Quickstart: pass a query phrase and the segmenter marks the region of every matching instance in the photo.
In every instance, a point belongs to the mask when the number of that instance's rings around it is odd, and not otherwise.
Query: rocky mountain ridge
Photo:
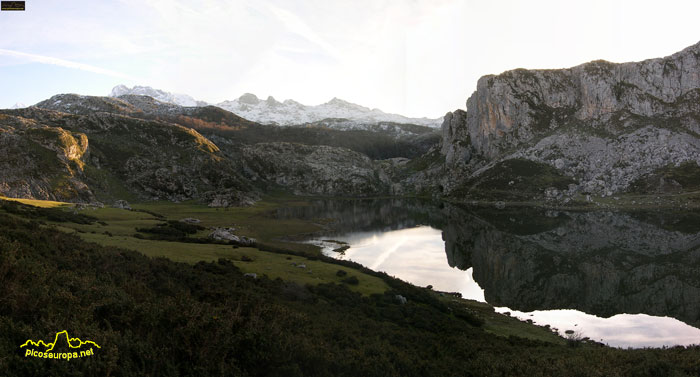
[[[614,197],[626,194],[651,196],[700,193],[700,43],[668,57],[624,64],[595,61],[564,70],[515,70],[480,79],[476,90],[467,103],[467,111],[458,110],[444,116],[439,144],[428,127],[390,123],[374,123],[375,130],[336,130],[317,122],[309,127],[278,127],[254,123],[217,106],[182,106],[141,95],[123,94],[116,98],[60,94],[29,108],[0,111],[1,142],[5,147],[0,194],[87,202],[101,195],[114,196],[107,186],[113,186],[137,198],[178,200],[197,199],[219,206],[253,202],[260,191],[281,188],[297,194],[334,196],[413,195],[440,197],[458,201],[543,201],[554,206],[586,203],[596,197]],[[238,104],[280,104],[273,99],[263,102],[248,94]],[[355,109],[359,107],[336,99],[332,105]],[[336,118],[334,124],[353,124]],[[37,141],[36,134],[51,136]]]
[[[115,113],[93,111],[86,115],[72,114],[34,107],[16,110],[3,110],[0,114],[0,144],[5,158],[0,159],[0,193],[7,196],[86,203],[109,202],[117,199],[146,200],[155,199],[177,201],[196,199],[214,205],[222,203],[230,205],[252,204],[258,196],[255,188],[240,174],[241,168],[236,162],[225,158],[219,148],[195,130],[177,124],[154,120],[148,120]]]
[[[637,181],[662,169],[674,169],[687,162],[700,163],[700,43],[670,56],[633,63],[616,64],[604,61],[595,61],[567,69],[553,70],[529,70],[519,69],[482,77],[478,82],[477,89],[467,101],[467,112],[458,110],[445,116],[441,150],[450,177],[441,181],[446,194],[461,196],[473,189],[478,177],[507,160],[524,159],[540,165],[552,167],[561,175],[573,179],[573,186],[557,190],[569,196],[579,193],[606,196],[631,191]],[[658,189],[663,191],[664,182],[660,182]]]
[[[215,206],[234,206],[252,204],[263,190],[279,187],[298,194],[365,196],[386,193],[389,186],[388,179],[367,155],[339,146],[317,145],[283,142],[258,142],[252,135],[269,132],[269,127],[248,121],[220,108],[212,106],[188,107],[164,103],[147,96],[125,95],[116,98],[60,94],[26,109],[0,110],[0,144],[5,158],[0,159],[0,194],[12,197],[59,200],[84,203],[111,202],[119,199],[180,201],[193,199]]]
[[[332,128],[347,129],[361,129],[384,122],[388,123],[409,124],[438,128],[442,119],[416,118],[405,117],[401,115],[385,113],[378,109],[372,109],[336,98],[322,104],[314,106],[307,106],[293,100],[277,101],[271,96],[264,100],[258,99],[254,94],[246,93],[237,99],[222,102],[216,105],[243,117],[264,124],[274,124],[284,126],[314,123],[320,123]]]
[[[129,88],[124,85],[117,85],[112,90],[109,96],[112,97],[119,97],[125,95],[135,95],[148,96],[162,102],[188,107],[195,106],[206,106],[207,102],[196,100],[192,97],[186,94],[180,94],[167,92],[147,86],[136,86]]]
[[[263,124],[285,126],[311,124],[315,124],[338,129],[364,129],[382,123],[391,123],[423,126],[437,128],[441,125],[442,119],[412,118],[396,114],[389,114],[377,109],[372,109],[336,98],[322,104],[314,106],[305,105],[290,99],[281,102],[270,96],[264,100],[251,93],[246,93],[236,99],[224,101],[215,105],[248,120]],[[125,95],[140,95],[149,96],[159,101],[187,107],[209,105],[205,102],[196,100],[188,95],[171,93],[145,86],[136,86],[129,88],[123,85],[117,85],[112,91],[109,97],[119,97]]]

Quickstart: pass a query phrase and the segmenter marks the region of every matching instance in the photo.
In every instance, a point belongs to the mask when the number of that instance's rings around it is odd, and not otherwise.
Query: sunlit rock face
[[[467,102],[468,113],[466,123],[471,139],[471,144],[478,152],[490,157],[496,156],[501,148],[532,138],[537,134],[576,121],[585,121],[623,110],[635,115],[650,117],[664,114],[692,91],[700,88],[700,43],[665,58],[647,60],[637,63],[616,64],[603,61],[596,61],[561,70],[530,70],[518,69],[495,76],[484,76],[478,82],[476,91]]]
[[[0,114],[0,194],[10,197],[24,197],[48,200],[91,202],[95,200],[94,194],[85,183],[85,161],[89,151],[88,137],[83,133],[70,131],[61,127],[49,127],[39,122],[18,116]]]
[[[453,176],[448,187],[454,189],[485,172],[499,161],[520,158],[548,164],[577,181],[575,191],[603,195],[627,191],[635,180],[660,168],[689,161],[700,164],[700,142],[697,135],[700,131],[700,43],[670,56],[633,63],[616,64],[604,61],[595,61],[567,69],[553,70],[532,70],[518,69],[479,78],[476,91],[468,98],[466,115],[458,111],[446,115],[443,124],[442,154]]]
[[[133,116],[141,113],[127,102],[118,99],[69,95],[61,95],[29,108],[3,111],[0,117],[0,194],[13,197],[57,200],[84,203],[131,198],[142,200],[199,200],[212,205],[229,206],[252,204],[258,195],[239,172],[241,168],[238,162],[226,158],[216,145],[193,129],[164,121],[140,119]],[[70,113],[53,110],[60,105],[74,112]]]
[[[443,231],[449,263],[462,269],[473,267],[474,278],[485,291],[486,300],[490,303],[523,311],[569,308],[607,317],[620,313],[642,313],[659,316],[671,316],[694,326],[700,325],[700,249],[700,228],[695,214],[665,216],[658,213],[623,213],[601,212],[575,213],[514,213],[487,212],[461,215],[463,221],[451,222]]]

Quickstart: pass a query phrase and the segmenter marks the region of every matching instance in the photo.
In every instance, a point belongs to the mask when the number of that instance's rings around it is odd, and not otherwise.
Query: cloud
[[[139,81],[139,79],[123,73],[86,64],[53,57],[27,53],[4,49],[0,49],[0,55],[8,56],[27,60],[32,62],[36,62],[44,64],[56,65],[58,66],[86,71],[109,76],[126,79],[137,81]]]
[[[293,13],[281,8],[274,6],[271,4],[265,4],[265,6],[277,19],[281,21],[287,31],[295,34],[320,47],[325,52],[337,60],[341,60],[341,53],[336,50],[336,48],[329,43],[317,33],[303,20],[298,16]]]

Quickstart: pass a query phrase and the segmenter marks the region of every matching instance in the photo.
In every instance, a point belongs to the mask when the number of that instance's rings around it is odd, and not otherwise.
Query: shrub
[[[359,279],[355,276],[350,276],[350,277],[343,279],[342,282],[343,282],[350,285],[358,285],[359,283]]]

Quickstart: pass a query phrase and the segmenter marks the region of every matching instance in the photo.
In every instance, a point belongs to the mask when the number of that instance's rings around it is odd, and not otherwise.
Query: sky
[[[27,0],[25,12],[0,12],[0,109],[19,103],[30,105],[59,93],[107,95],[115,85],[146,85],[213,103],[236,98],[247,92],[262,98],[291,99],[313,106],[337,97],[361,105],[403,115],[434,118],[459,108],[463,109],[479,77],[516,68],[565,68],[600,58],[617,63],[670,55],[700,41],[700,1],[595,1],[371,0],[186,0]]]

